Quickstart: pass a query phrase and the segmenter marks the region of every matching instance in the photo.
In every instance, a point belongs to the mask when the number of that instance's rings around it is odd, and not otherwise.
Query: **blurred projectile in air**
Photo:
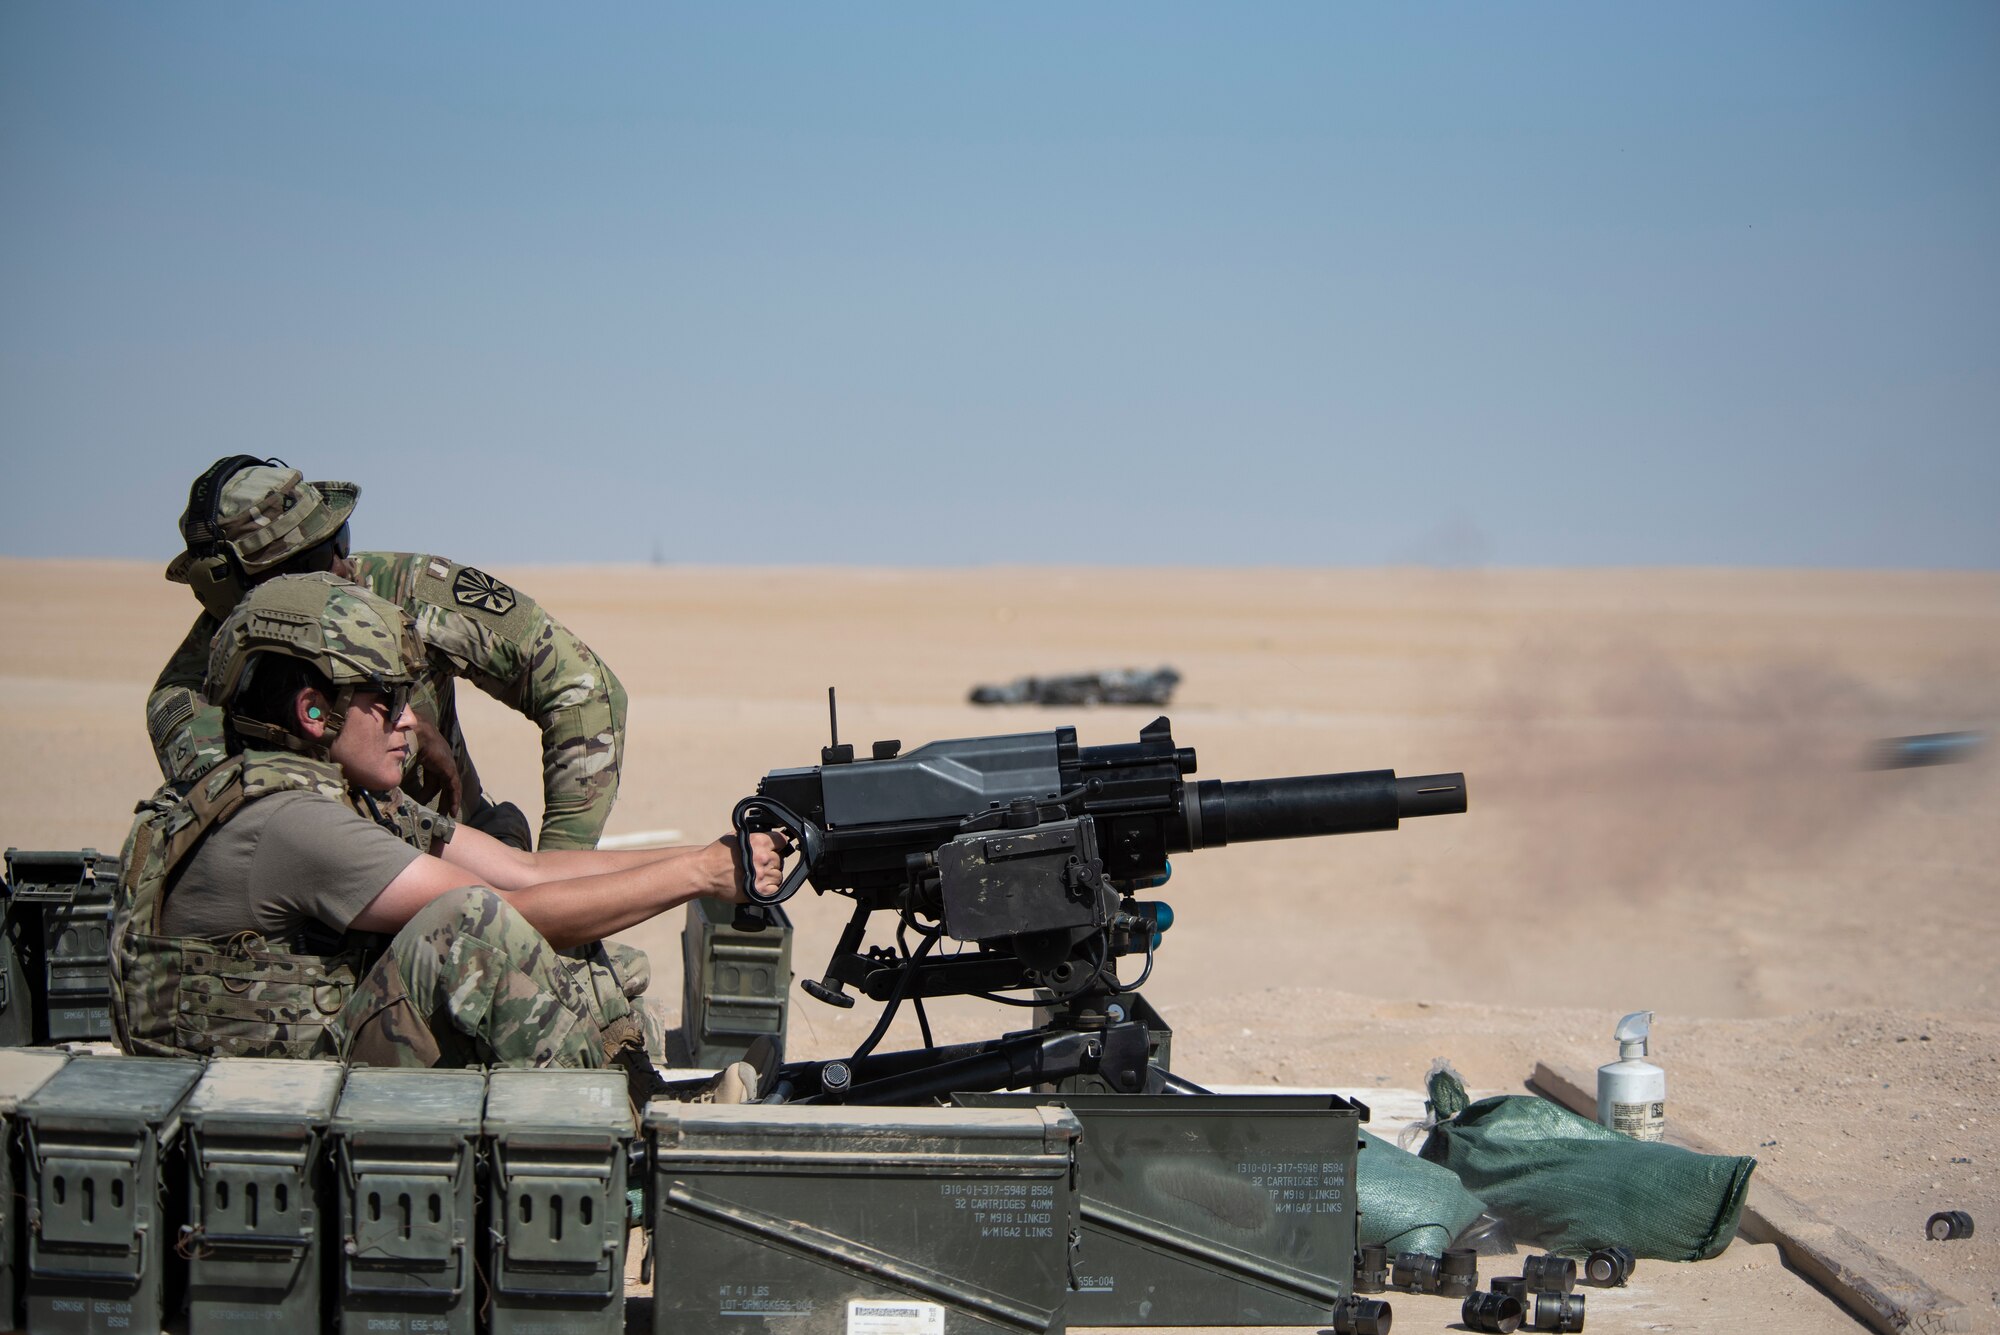
[[[1880,770],[1933,766],[1969,761],[1984,745],[1984,734],[1977,731],[1956,731],[1883,739],[1873,744],[1865,768]]]

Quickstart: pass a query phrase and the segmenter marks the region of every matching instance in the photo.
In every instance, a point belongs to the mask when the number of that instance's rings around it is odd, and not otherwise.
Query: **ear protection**
[[[309,706],[307,710],[307,715],[308,719],[316,721],[321,719],[323,716],[322,710],[317,706]]]
[[[226,618],[246,592],[247,584],[232,550],[219,534],[219,506],[224,483],[238,471],[274,462],[240,454],[216,462],[192,484],[182,529],[189,553],[194,557],[187,572],[188,582],[207,611],[218,619]]]

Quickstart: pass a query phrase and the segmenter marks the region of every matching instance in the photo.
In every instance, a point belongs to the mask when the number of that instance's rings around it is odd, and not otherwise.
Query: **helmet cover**
[[[305,482],[298,470],[267,461],[240,468],[221,481],[212,523],[207,512],[197,513],[193,495],[179,525],[188,548],[168,565],[166,579],[188,584],[193,563],[224,548],[233,553],[245,574],[256,575],[334,536],[347,521],[359,497],[358,485],[336,481]]]
[[[203,691],[210,703],[228,709],[258,656],[269,653],[300,660],[314,668],[342,693],[356,689],[384,689],[417,681],[426,668],[427,655],[403,609],[334,574],[317,572],[279,577],[254,587],[224,622],[213,641]]]

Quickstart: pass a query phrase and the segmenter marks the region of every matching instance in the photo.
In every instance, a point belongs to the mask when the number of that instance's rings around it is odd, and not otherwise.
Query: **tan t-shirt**
[[[313,792],[282,792],[252,801],[205,838],[168,894],[162,925],[166,935],[224,939],[248,930],[276,944],[289,943],[312,922],[341,933],[420,852],[389,831],[332,798]]]

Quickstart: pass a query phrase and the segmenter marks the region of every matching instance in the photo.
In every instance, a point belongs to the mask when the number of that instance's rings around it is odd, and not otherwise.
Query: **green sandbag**
[[[1363,1130],[1356,1172],[1357,1204],[1357,1240],[1360,1245],[1386,1244],[1391,1255],[1403,1252],[1421,1252],[1438,1256],[1485,1208],[1450,1172]]]
[[[1679,1261],[1706,1259],[1720,1253],[1733,1237],[1756,1162],[1753,1158],[1701,1155],[1677,1146],[1633,1140],[1541,1098],[1504,1095],[1469,1104],[1462,1082],[1448,1069],[1434,1072],[1429,1079],[1430,1102],[1438,1120],[1421,1150],[1424,1159],[1449,1168],[1518,1239],[1562,1253],[1581,1254],[1599,1246],[1624,1245],[1643,1258]]]

